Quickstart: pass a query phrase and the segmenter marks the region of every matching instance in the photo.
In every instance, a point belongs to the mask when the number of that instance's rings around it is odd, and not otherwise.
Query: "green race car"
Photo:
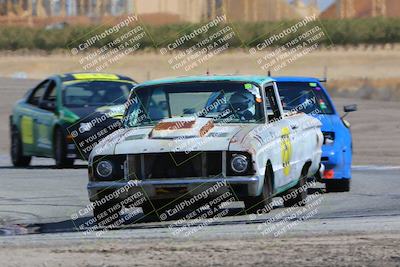
[[[54,158],[57,167],[64,167],[73,165],[75,159],[87,159],[92,148],[103,138],[119,128],[121,123],[120,119],[124,111],[124,105],[132,88],[137,84],[129,77],[114,74],[94,73],[68,73],[49,77],[42,81],[35,87],[27,92],[25,96],[14,105],[10,119],[11,148],[10,150],[13,166],[29,166],[32,156]]]

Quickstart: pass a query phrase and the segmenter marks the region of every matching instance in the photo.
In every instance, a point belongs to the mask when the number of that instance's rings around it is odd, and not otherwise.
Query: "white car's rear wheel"
[[[306,185],[307,179],[307,175],[310,164],[311,163],[304,165],[301,175],[300,179],[296,186],[290,189],[284,194],[283,198],[285,207],[300,206],[305,206],[306,204],[306,199],[308,194]]]
[[[303,190],[299,189],[306,183],[306,178],[301,178],[297,186],[288,190],[286,194],[285,194],[283,198],[284,200],[284,206],[286,207],[301,206],[305,206],[305,201],[307,197],[307,189]]]

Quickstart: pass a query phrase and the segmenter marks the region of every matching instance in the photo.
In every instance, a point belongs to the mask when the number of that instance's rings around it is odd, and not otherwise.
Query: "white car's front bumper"
[[[144,192],[149,198],[158,199],[183,196],[188,197],[196,195],[213,186],[220,185],[215,195],[219,195],[228,190],[234,190],[238,197],[256,196],[260,193],[259,191],[261,179],[259,176],[237,176],[233,177],[194,178],[164,179],[151,179],[143,180],[121,181],[103,181],[89,182],[87,186],[90,201],[95,201],[100,199],[100,192],[107,191],[114,191],[125,187],[129,190],[120,190],[124,191],[119,194],[119,199],[124,199],[138,192]],[[159,194],[160,189],[167,191],[172,188],[177,192],[170,194]],[[179,192],[178,192],[177,188],[183,189]]]

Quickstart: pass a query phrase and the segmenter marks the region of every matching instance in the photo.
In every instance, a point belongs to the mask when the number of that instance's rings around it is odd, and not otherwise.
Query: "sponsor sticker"
[[[93,73],[81,73],[77,74],[72,74],[72,76],[76,79],[80,80],[97,79],[117,80],[119,80],[119,78],[117,75],[113,74],[94,73]]]

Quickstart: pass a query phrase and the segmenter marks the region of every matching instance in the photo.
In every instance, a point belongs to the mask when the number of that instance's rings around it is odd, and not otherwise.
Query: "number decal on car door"
[[[290,172],[291,169],[290,162],[292,155],[292,145],[291,143],[289,133],[290,135],[290,131],[288,127],[284,127],[281,131],[281,152],[283,169],[284,175],[288,176]]]
[[[32,144],[34,143],[33,132],[33,119],[30,117],[26,116],[22,116],[21,121],[21,130],[22,142],[26,144]]]

